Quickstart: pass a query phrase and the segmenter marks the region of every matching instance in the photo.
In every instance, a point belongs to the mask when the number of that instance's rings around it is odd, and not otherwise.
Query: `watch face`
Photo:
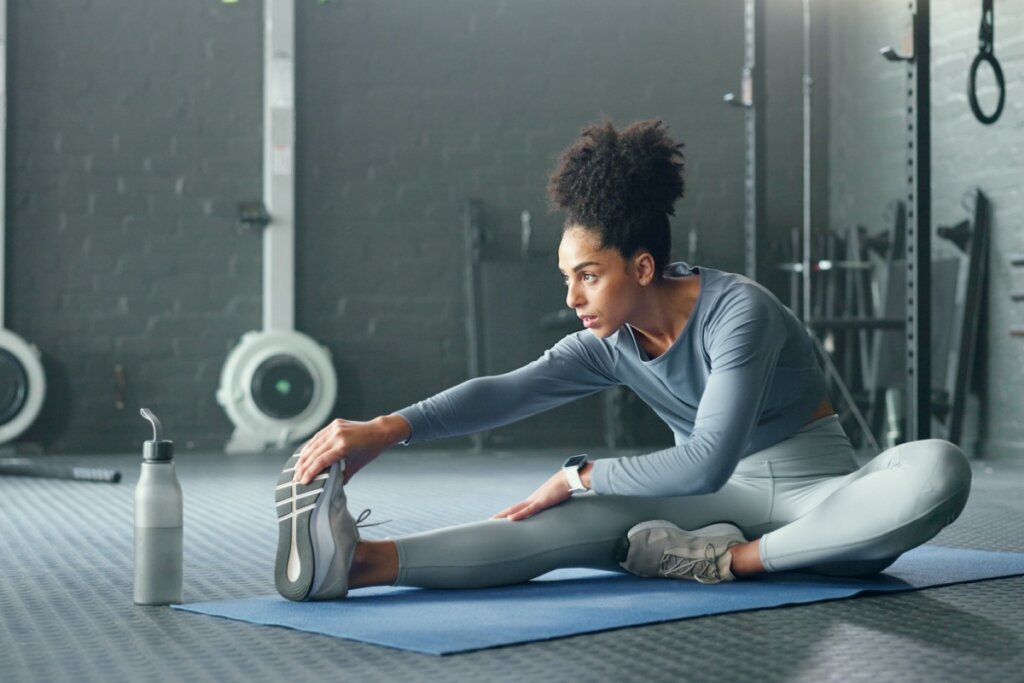
[[[577,469],[583,466],[587,461],[587,457],[585,454],[581,454],[570,457],[566,460],[563,467],[568,468],[573,468]]]

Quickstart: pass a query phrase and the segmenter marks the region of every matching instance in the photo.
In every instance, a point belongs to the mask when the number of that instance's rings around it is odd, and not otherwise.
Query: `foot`
[[[716,583],[735,580],[731,570],[731,555],[728,548],[746,541],[740,529],[730,523],[719,523],[691,531],[686,531],[667,521],[657,520],[642,523],[633,527],[627,534],[627,547],[619,563],[628,571],[641,577],[655,577],[696,580],[701,583]]]
[[[356,521],[347,510],[340,463],[335,463],[315,477],[307,486],[291,481],[299,455],[295,454],[288,461],[280,477],[275,491],[276,507],[279,525],[279,537],[275,570],[275,582],[278,592],[285,598],[296,601],[337,599],[347,595],[349,571],[359,535]]]

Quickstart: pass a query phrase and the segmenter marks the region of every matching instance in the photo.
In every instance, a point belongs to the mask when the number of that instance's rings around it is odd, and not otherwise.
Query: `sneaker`
[[[638,576],[683,579],[690,579],[709,584],[735,580],[731,570],[731,555],[728,548],[746,541],[740,529],[730,523],[719,523],[691,531],[686,531],[667,521],[656,520],[642,523],[633,527],[627,534],[627,546],[620,563],[626,570]]]
[[[348,576],[359,534],[357,524],[347,509],[340,462],[335,463],[315,477],[307,486],[292,481],[298,453],[288,460],[278,480],[275,493],[279,532],[275,571],[275,587],[283,597],[294,601],[335,599],[344,597],[348,590]]]

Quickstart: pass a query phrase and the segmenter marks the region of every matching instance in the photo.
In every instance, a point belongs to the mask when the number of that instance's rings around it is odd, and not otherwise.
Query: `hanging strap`
[[[968,96],[971,109],[977,119],[984,124],[988,125],[994,123],[1001,115],[1005,102],[1005,81],[1001,67],[994,54],[994,17],[993,0],[982,0],[982,13],[979,31],[979,50],[970,67],[968,89]],[[976,80],[978,68],[983,62],[989,64],[995,76],[999,94],[997,106],[992,114],[985,114],[980,108],[976,95]]]

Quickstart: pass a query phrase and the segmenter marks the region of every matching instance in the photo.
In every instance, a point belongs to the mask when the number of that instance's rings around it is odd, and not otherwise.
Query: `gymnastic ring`
[[[1005,101],[1005,83],[1003,73],[997,60],[992,52],[983,50],[978,53],[974,59],[970,68],[968,90],[969,103],[974,114],[979,121],[987,125],[994,123],[1001,115]],[[982,62],[987,62],[991,66],[996,78],[999,94],[998,104],[993,114],[987,115],[981,110],[976,97],[976,77],[978,68]]]

